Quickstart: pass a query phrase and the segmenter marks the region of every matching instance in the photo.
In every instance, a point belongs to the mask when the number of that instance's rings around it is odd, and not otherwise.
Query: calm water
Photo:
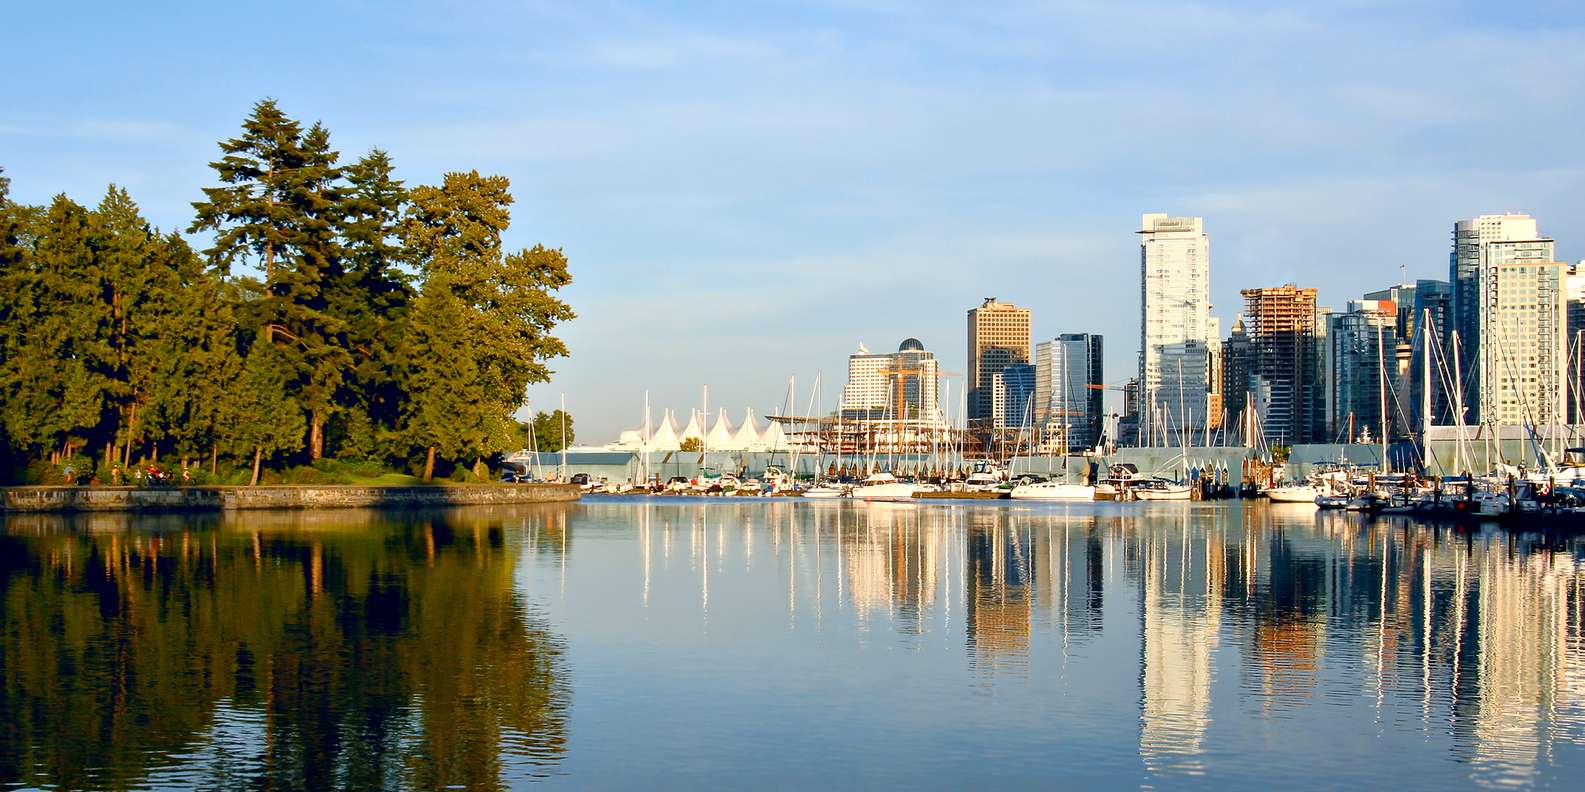
[[[1392,785],[1408,789],[1514,785],[1577,788],[1585,766],[1585,540],[1494,532],[1463,533],[1296,508],[1214,504],[900,505],[673,499],[589,500],[577,505],[414,513],[245,514],[234,517],[9,517],[0,537],[0,788],[525,788],[544,783],[581,787],[916,787],[1245,788]]]

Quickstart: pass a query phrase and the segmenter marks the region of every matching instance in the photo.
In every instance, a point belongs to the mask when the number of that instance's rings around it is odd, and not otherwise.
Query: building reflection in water
[[[1220,535],[1196,520],[1192,525],[1187,511],[1175,519],[1140,520],[1132,516],[1125,521],[1124,529],[1137,570],[1141,626],[1140,671],[1140,753],[1148,770],[1168,768],[1193,774],[1202,770],[1198,760],[1210,719],[1213,660],[1219,641],[1225,580],[1225,563]]]
[[[1207,744],[1220,711],[1279,721],[1303,720],[1312,708],[1346,704],[1374,708],[1378,722],[1418,721],[1425,732],[1452,735],[1452,749],[1478,780],[1524,781],[1558,739],[1585,742],[1585,650],[1580,539],[1559,545],[1494,530],[1471,533],[1312,511],[1206,505],[1058,509],[888,504],[819,504],[793,514],[778,511],[774,554],[786,578],[790,613],[828,599],[849,610],[860,631],[882,626],[906,638],[939,629],[962,631],[968,667],[979,677],[1026,677],[1051,671],[1031,666],[1035,645],[1055,647],[1051,660],[1061,662],[1104,630],[1137,629],[1139,753],[1146,772],[1165,775],[1206,772]],[[1236,669],[1221,684],[1219,670]]]

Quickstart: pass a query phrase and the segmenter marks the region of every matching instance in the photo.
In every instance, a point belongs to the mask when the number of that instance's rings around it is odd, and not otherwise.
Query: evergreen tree
[[[252,455],[252,472],[250,486],[258,485],[264,460],[281,452],[295,452],[301,449],[305,420],[300,406],[290,393],[284,353],[274,344],[261,341],[255,343],[243,363],[237,387],[229,392],[229,398],[222,406],[222,438],[238,456]]]
[[[27,251],[22,242],[26,223],[23,208],[10,201],[9,194],[10,180],[4,176],[4,169],[0,167],[0,395],[6,394],[4,380],[9,367],[7,350],[16,312],[13,302],[17,294],[14,284],[22,275]],[[8,432],[0,431],[0,473],[14,464],[11,440]],[[4,425],[6,410],[0,407],[0,426]]]
[[[337,291],[342,274],[338,236],[344,193],[327,129],[317,123],[305,131],[269,98],[256,104],[239,137],[219,143],[224,156],[211,164],[223,184],[204,190],[207,200],[193,203],[197,216],[190,231],[215,231],[214,245],[206,251],[213,266],[225,273],[237,262],[257,262],[264,274],[264,299],[250,304],[247,320],[266,341],[281,346],[283,362],[293,374],[291,385],[308,417],[310,458],[322,456],[324,423],[335,407],[335,395],[352,361],[344,345],[346,325],[328,309],[328,295]]]
[[[211,474],[217,469],[226,391],[234,387],[242,368],[232,301],[228,299],[226,286],[198,266],[196,256],[173,234],[164,240],[171,254],[183,264],[174,269],[184,277],[181,290],[167,312],[150,357],[154,387],[149,406],[151,422],[158,426],[161,435],[172,440],[173,450],[185,460],[207,455]]]
[[[165,427],[148,421],[147,409],[156,391],[166,386],[160,379],[162,362],[173,354],[184,354],[186,350],[170,345],[176,339],[177,317],[193,311],[191,285],[205,276],[202,266],[185,241],[175,235],[162,235],[148,224],[126,191],[112,185],[94,214],[92,240],[97,303],[84,308],[96,316],[105,354],[98,365],[113,382],[103,414],[103,436],[106,462],[117,457],[129,465],[134,451],[145,441],[153,443],[148,450],[157,457],[157,444],[167,433]]]
[[[101,419],[102,405],[114,383],[96,368],[105,355],[92,306],[96,301],[89,211],[62,195],[54,199],[38,225],[31,253],[8,272],[5,287],[9,305],[5,331],[7,352],[0,375],[0,419],[14,444],[33,455],[68,456],[83,445]]]
[[[468,453],[479,454],[510,438],[514,425],[499,407],[499,399],[490,393],[480,373],[477,359],[479,330],[464,304],[455,296],[444,274],[431,275],[412,307],[401,353],[406,362],[404,386],[408,396],[403,406],[403,437],[425,454],[422,478],[427,484],[433,477],[437,454],[451,459]]]
[[[394,178],[394,167],[388,153],[376,149],[346,168],[347,190],[343,205],[342,240],[346,273],[331,298],[331,311],[343,321],[348,333],[343,345],[352,352],[353,370],[343,390],[342,453],[362,457],[372,455],[379,446],[378,436],[395,428],[402,398],[398,380],[393,374],[397,364],[395,352],[399,325],[412,293],[403,268],[407,256],[399,238],[401,215],[407,194],[402,182]]]

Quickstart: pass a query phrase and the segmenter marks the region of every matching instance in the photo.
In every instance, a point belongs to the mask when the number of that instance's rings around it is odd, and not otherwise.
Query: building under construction
[[[1248,390],[1253,393],[1266,441],[1272,444],[1288,445],[1313,441],[1324,433],[1325,407],[1317,334],[1316,290],[1288,284],[1280,287],[1245,289],[1241,292],[1246,302],[1246,328],[1251,346],[1248,364]]]

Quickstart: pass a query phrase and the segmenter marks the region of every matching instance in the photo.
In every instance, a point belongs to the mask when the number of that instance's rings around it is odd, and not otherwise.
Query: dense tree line
[[[151,461],[174,460],[216,476],[223,465],[249,468],[255,484],[265,467],[338,457],[420,472],[427,481],[437,470],[516,447],[521,429],[513,417],[529,384],[549,379],[548,360],[568,352],[551,331],[574,314],[554,293],[571,281],[566,259],[558,248],[505,249],[512,199],[506,177],[448,172],[438,185],[406,187],[386,152],[377,150],[343,165],[323,124],[304,127],[267,99],[256,104],[237,137],[219,143],[222,157],[211,164],[219,184],[205,189],[188,233],[206,235],[210,247],[195,252],[180,234],[152,228],[126,191],[113,185],[93,209],[59,194],[46,207],[16,204],[0,172],[0,422],[6,478],[15,479],[29,466],[101,478]]]

